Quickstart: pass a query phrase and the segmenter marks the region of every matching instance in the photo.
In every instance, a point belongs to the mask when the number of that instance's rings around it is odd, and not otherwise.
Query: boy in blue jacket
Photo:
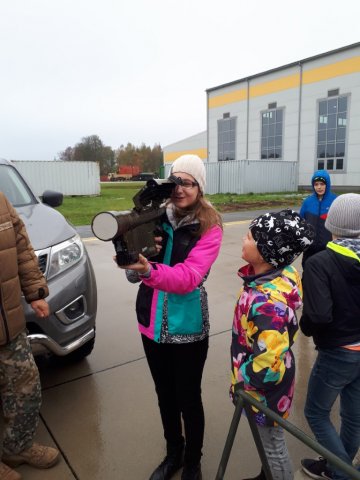
[[[328,242],[332,239],[331,234],[325,227],[325,222],[330,207],[336,196],[331,190],[330,176],[326,170],[318,170],[313,174],[311,182],[313,189],[313,193],[303,201],[300,211],[300,216],[313,226],[315,230],[315,238],[313,243],[303,254],[302,264],[303,270],[306,261],[308,258],[316,253],[325,249]]]

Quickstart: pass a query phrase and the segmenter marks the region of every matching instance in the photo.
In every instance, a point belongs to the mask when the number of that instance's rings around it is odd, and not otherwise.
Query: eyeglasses
[[[198,182],[189,180],[190,179],[183,179],[174,175],[171,175],[169,179],[173,181],[174,181],[175,184],[180,186],[186,189],[191,189],[197,186],[199,186]]]

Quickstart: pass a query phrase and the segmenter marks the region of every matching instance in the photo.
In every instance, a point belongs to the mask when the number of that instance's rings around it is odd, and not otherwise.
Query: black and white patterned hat
[[[296,212],[290,209],[286,209],[278,212],[270,212],[259,216],[252,221],[249,228],[261,255],[266,262],[277,268],[289,265],[304,251],[313,243],[315,235],[313,227],[307,222]]]

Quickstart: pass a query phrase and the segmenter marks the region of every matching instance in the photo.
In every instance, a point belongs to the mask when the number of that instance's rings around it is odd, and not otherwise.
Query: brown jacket
[[[31,245],[24,224],[15,210],[4,195],[0,191],[0,345],[6,345],[25,329],[26,323],[21,301],[21,293],[22,291],[28,304],[37,299],[45,298],[48,294],[48,289],[46,281],[39,268],[37,258]]]

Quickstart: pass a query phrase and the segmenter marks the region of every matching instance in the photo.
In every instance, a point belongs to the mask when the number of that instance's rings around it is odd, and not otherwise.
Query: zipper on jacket
[[[319,238],[319,231],[321,223],[320,221],[321,219],[320,214],[321,216],[321,202],[323,201],[323,197],[320,201],[318,197],[317,200],[319,205],[318,209],[318,213],[316,223],[316,232],[314,246],[318,246],[319,244],[320,239]]]
[[[6,344],[10,342],[10,338],[9,331],[6,318],[5,312],[3,307],[2,296],[0,292],[0,311],[3,318],[4,325],[5,329],[6,337]]]

